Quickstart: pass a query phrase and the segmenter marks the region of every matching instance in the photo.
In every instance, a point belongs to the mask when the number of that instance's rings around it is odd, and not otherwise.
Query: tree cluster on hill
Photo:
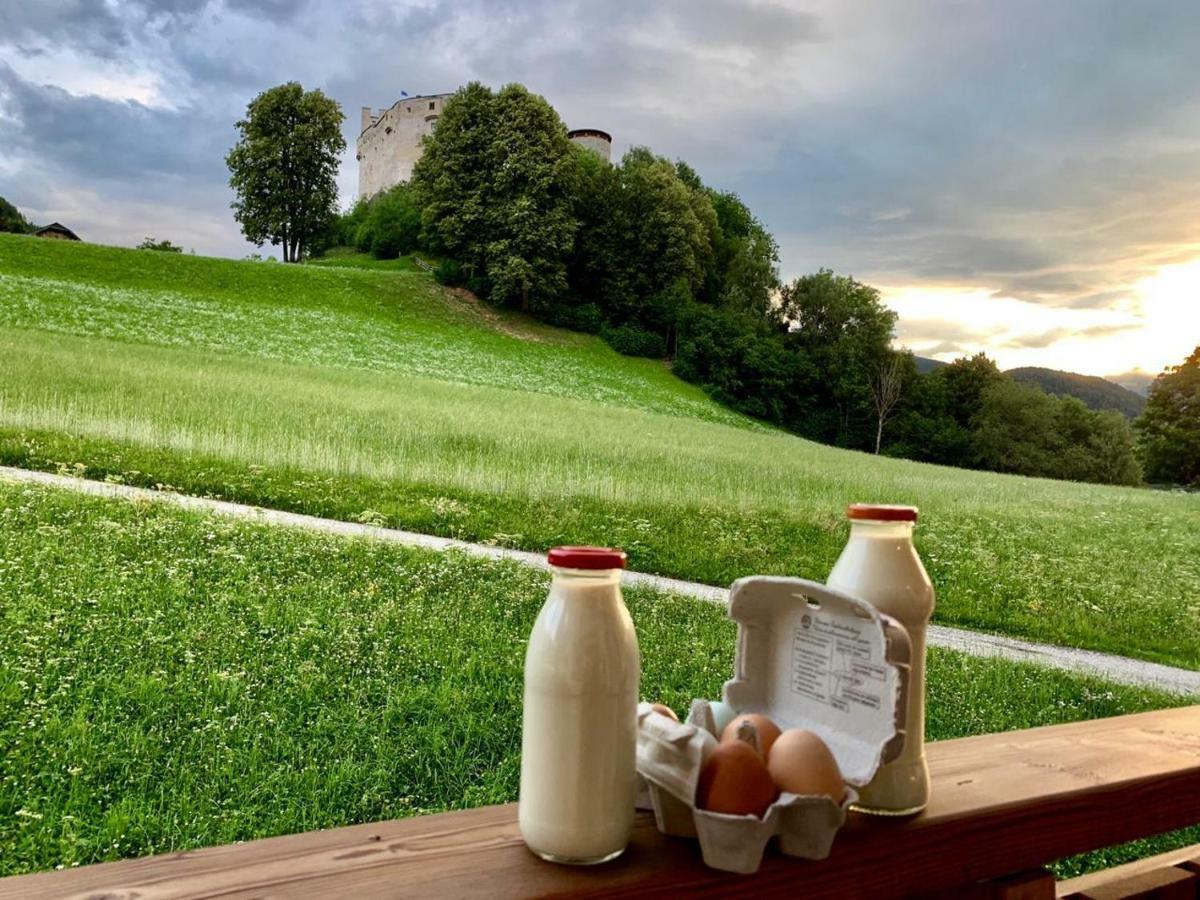
[[[1147,480],[1153,483],[1175,484],[1200,488],[1200,345],[1180,365],[1168,368],[1156,378],[1151,387],[1145,410],[1134,424]]]
[[[3,197],[0,197],[0,232],[23,234],[32,233],[36,228],[14,205]]]
[[[544,99],[515,84],[496,91],[473,82],[448,101],[409,182],[357,204],[328,228],[324,242],[352,246],[385,258],[420,248],[442,259],[436,274],[445,282],[464,285],[493,304],[519,309],[554,324],[601,335],[623,354],[671,358],[675,373],[737,410],[824,443],[953,465],[1110,483],[1136,483],[1140,477],[1130,426],[1120,414],[1094,412],[1073,398],[1060,399],[1015,382],[982,355],[919,374],[912,354],[891,348],[896,317],[872,286],[825,269],[780,285],[777,243],[737,195],[707,187],[691,167],[636,146],[614,165],[571,143],[560,117]]]
[[[179,253],[183,253],[183,247],[174,244],[168,239],[158,239],[148,236],[134,249],[145,250],[150,250],[162,252]]]
[[[314,253],[321,253],[333,246],[351,247],[380,259],[392,259],[415,251],[420,246],[421,214],[410,185],[401,183],[368,199],[359,199],[350,210],[333,221],[328,229],[314,245]]]
[[[892,427],[892,441],[885,452],[934,463],[1044,477],[1118,484],[1139,484],[1140,472],[1129,422],[1117,412],[1092,410],[1077,398],[1051,395],[1032,384],[1023,383],[1003,372],[983,353],[916,375],[913,368]]]

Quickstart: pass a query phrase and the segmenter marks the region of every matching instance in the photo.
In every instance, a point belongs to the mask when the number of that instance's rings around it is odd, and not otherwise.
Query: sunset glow
[[[1186,263],[1167,266],[1131,285],[1127,296],[1100,309],[1052,306],[1004,296],[982,287],[934,287],[908,286],[883,288],[884,301],[899,314],[897,342],[919,355],[948,361],[963,355],[984,351],[1004,369],[1022,366],[1043,366],[1101,376],[1138,369],[1154,374],[1183,360],[1200,341],[1200,257]]]

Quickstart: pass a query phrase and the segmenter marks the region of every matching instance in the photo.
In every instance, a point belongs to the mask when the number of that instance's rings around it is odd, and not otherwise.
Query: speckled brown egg
[[[723,744],[737,739],[739,727],[744,722],[749,722],[754,728],[757,733],[759,748],[763,758],[767,758],[772,746],[781,733],[777,725],[764,715],[750,713],[736,716],[723,730],[720,739]]]

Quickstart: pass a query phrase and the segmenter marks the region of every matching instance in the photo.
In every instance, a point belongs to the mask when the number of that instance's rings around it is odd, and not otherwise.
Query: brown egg
[[[767,759],[768,771],[777,787],[782,791],[805,796],[827,796],[840,804],[845,796],[845,784],[837,763],[824,741],[818,735],[806,730],[794,729],[783,732],[774,743]]]
[[[761,757],[750,744],[742,740],[736,739],[717,745],[702,768],[698,782],[696,802],[699,808],[725,814],[762,816],[778,796],[778,792]]]
[[[655,711],[666,716],[677,722],[679,721],[677,714],[669,707],[664,704],[658,703],[652,703],[651,708]]]
[[[748,722],[753,725],[757,733],[760,751],[764,760],[768,757],[771,747],[780,735],[780,729],[768,718],[759,714],[745,714],[736,716],[725,728],[721,735],[721,742],[725,743],[737,739],[738,730],[742,722]]]

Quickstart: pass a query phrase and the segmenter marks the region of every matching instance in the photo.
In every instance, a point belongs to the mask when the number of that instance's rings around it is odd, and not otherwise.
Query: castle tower
[[[606,132],[598,129],[576,129],[568,132],[568,138],[574,143],[598,155],[607,162],[611,162],[611,154],[612,136]]]

